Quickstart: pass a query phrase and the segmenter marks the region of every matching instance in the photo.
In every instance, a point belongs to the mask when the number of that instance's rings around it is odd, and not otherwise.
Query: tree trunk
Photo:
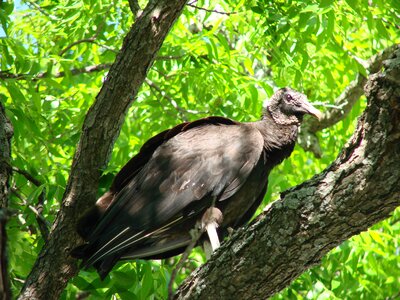
[[[13,128],[10,122],[6,116],[4,108],[0,101],[0,299],[6,300],[11,298],[10,284],[7,267],[8,267],[6,245],[7,241],[6,228],[5,228],[9,213],[7,209],[8,205],[9,191],[9,180],[11,173],[10,163],[11,151],[11,140],[13,133]]]
[[[386,70],[370,77],[364,89],[368,100],[368,106],[359,120],[355,133],[334,162],[326,170],[300,185],[287,191],[251,224],[238,231],[212,256],[211,260],[194,272],[180,287],[175,295],[175,299],[266,299],[284,288],[307,269],[318,263],[327,252],[352,236],[357,234],[383,219],[387,218],[400,202],[400,49],[398,46],[391,59],[384,62]]]
[[[60,210],[50,232],[49,238],[40,253],[31,272],[28,277],[18,299],[57,299],[65,287],[69,279],[78,272],[77,261],[69,255],[71,249],[81,242],[75,230],[76,221],[85,210],[94,203],[101,171],[107,164],[115,141],[120,131],[126,111],[135,98],[140,87],[146,76],[147,72],[172,25],[180,14],[186,2],[185,0],[152,0],[137,20],[126,37],[122,48],[109,72],[106,80],[93,105],[89,110],[84,122],[81,137],[74,158],[69,179]]]

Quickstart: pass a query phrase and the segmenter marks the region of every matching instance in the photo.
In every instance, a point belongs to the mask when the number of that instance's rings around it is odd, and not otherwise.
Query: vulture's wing
[[[103,269],[107,269],[109,265],[113,265],[124,253],[133,249],[141,249],[141,244],[154,235],[171,229],[175,231],[186,218],[192,218],[202,213],[215,201],[221,201],[230,197],[245,183],[246,179],[259,160],[263,147],[263,138],[257,129],[243,124],[228,124],[208,123],[204,122],[180,131],[157,146],[147,161],[131,173],[127,169],[123,170],[125,175],[118,179],[122,188],[116,195],[114,201],[89,237],[83,266],[102,263],[106,264]],[[165,251],[171,251],[175,248],[184,246],[187,241],[181,241],[175,245],[166,243],[169,247],[157,249],[158,253]]]

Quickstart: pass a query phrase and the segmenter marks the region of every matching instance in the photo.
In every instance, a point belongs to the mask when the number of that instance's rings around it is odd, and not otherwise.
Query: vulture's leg
[[[213,240],[211,236],[210,237],[210,232],[207,228],[207,231],[210,241],[206,240],[203,243],[203,249],[205,253],[206,259],[208,260],[210,259],[212,254],[220,245],[219,239],[217,234],[216,231],[217,230],[214,230],[216,237],[215,242],[216,240],[217,245],[215,247],[215,243],[213,247],[211,240],[212,241]],[[227,229],[228,233],[228,238],[230,238],[234,232],[234,230],[232,227],[228,227]],[[217,225],[216,228],[218,227]]]
[[[204,214],[201,221],[201,226],[202,230],[207,232],[209,239],[209,243],[208,241],[204,242],[204,249],[207,259],[211,258],[211,254],[220,246],[220,243],[217,231],[218,226],[222,223],[223,218],[222,213],[218,208],[214,207],[209,207]]]
[[[177,273],[187,259],[190,253],[201,237],[206,230],[209,237],[210,242],[207,241],[210,246],[204,248],[206,254],[207,260],[211,256],[212,252],[219,247],[220,244],[217,232],[216,230],[223,220],[222,213],[217,207],[211,207],[207,209],[202,218],[190,232],[192,240],[181,257],[178,263],[172,272],[171,275],[170,281],[168,285],[168,299],[172,299],[173,293],[172,287]]]
[[[172,271],[169,284],[168,285],[168,298],[166,299],[172,299],[174,294],[173,291],[173,284],[178,271],[180,270],[183,265],[183,264],[187,259],[192,250],[196,245],[200,238],[204,232],[204,230],[201,226],[201,224],[197,223],[195,227],[189,231],[191,237],[191,241],[185,250],[178,262],[176,266]]]

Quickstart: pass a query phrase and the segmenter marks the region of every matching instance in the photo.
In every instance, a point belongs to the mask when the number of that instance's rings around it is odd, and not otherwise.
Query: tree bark
[[[156,54],[170,29],[180,14],[186,2],[185,0],[152,0],[135,22],[125,39],[121,50],[109,72],[104,84],[87,114],[82,129],[82,134],[73,161],[69,179],[59,212],[50,232],[49,238],[38,256],[37,260],[22,289],[19,299],[57,299],[65,287],[69,279],[78,272],[77,261],[69,255],[71,249],[81,242],[75,231],[76,221],[79,217],[95,200],[101,170],[106,166],[115,141],[119,133],[128,108],[135,98],[140,87],[143,82]]]
[[[13,133],[13,129],[12,125],[6,116],[4,108],[0,101],[0,299],[6,300],[11,298],[11,294],[9,278],[8,274],[7,247],[6,223],[8,218],[8,212],[9,184],[9,180],[11,173],[10,163],[11,153],[11,140]]]
[[[336,159],[326,170],[300,185],[287,191],[251,224],[238,231],[227,241],[218,250],[207,263],[195,271],[178,289],[174,299],[266,299],[281,290],[307,269],[318,263],[327,252],[352,236],[357,234],[383,219],[387,218],[400,202],[400,49],[399,46],[390,59],[384,62],[385,71],[371,75],[364,89],[368,100],[368,106],[359,120],[355,133]]]

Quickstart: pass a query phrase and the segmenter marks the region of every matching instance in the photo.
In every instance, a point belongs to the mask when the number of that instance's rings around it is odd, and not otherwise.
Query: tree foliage
[[[368,58],[400,41],[399,19],[400,5],[398,1],[334,0],[314,1],[227,1],[194,1],[189,3],[165,40],[126,118],[108,165],[102,171],[99,194],[107,189],[115,173],[140,147],[151,136],[184,120],[192,120],[208,115],[220,115],[243,121],[257,120],[264,99],[271,95],[275,86],[289,86],[304,91],[311,100],[319,102],[322,110],[339,109],[335,100],[358,75],[368,76]],[[13,293],[18,294],[46,238],[46,229],[55,219],[66,185],[73,157],[86,113],[97,95],[111,65],[120,51],[124,37],[141,11],[132,12],[127,1],[103,0],[26,1],[0,2],[0,48],[0,98],[14,127],[11,164],[14,169],[9,206],[15,213],[8,223],[9,267]],[[400,215],[398,210],[391,218],[344,243],[328,254],[320,265],[306,272],[274,298],[316,299],[355,298],[366,299],[395,299],[400,289],[400,257],[399,253]],[[166,298],[169,278],[177,259],[164,261],[139,261],[119,265],[103,283],[92,270],[82,271],[69,284],[62,296],[65,300],[82,294],[101,299],[115,297],[125,299]],[[354,104],[350,113],[338,123],[317,133],[323,154],[321,160],[297,146],[291,157],[270,175],[268,192],[263,206],[277,198],[280,192],[305,180],[326,167],[331,163],[354,130],[356,119],[366,105],[362,97]],[[205,260],[201,251],[195,251],[179,274],[177,284]],[[147,5],[147,1],[138,1],[142,9]]]

